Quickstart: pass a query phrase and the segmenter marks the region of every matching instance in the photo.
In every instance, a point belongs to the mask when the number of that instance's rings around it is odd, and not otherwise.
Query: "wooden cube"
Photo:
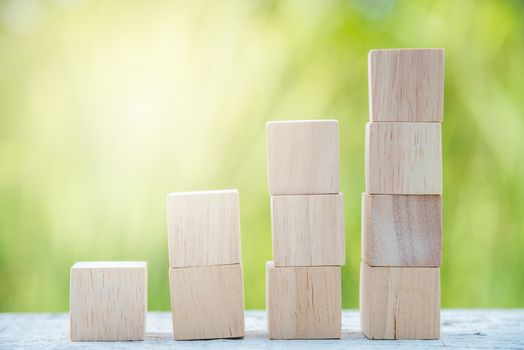
[[[268,262],[266,273],[266,295],[269,339],[324,339],[341,337],[341,282],[340,267],[336,266],[306,267],[275,267],[272,262]]]
[[[72,341],[105,341],[144,340],[147,308],[147,262],[79,262],[72,265],[70,277],[70,336]]]
[[[219,190],[217,191],[185,192],[168,194],[167,200],[168,232],[169,263],[171,267],[183,267],[213,265],[236,264],[240,263],[240,222],[238,190]]]
[[[441,128],[440,123],[417,123],[385,122],[375,123],[367,123],[366,132],[366,192],[373,194],[442,194],[442,173]]]
[[[387,121],[396,122],[400,121],[415,122],[441,122],[443,118],[444,58],[444,49],[395,49],[393,50],[372,50],[369,54],[369,108],[371,121]]]
[[[174,339],[179,340],[227,338],[236,338],[244,336],[244,305],[242,271],[240,263],[232,265],[225,265],[179,268],[170,268],[170,287],[173,323]]]
[[[371,266],[401,266],[424,267],[439,267],[441,263],[441,195],[370,195],[363,192],[362,199],[362,261]]]
[[[370,339],[438,339],[440,335],[440,268],[385,267],[370,267],[362,261],[361,267],[360,300],[361,328],[365,336]]]
[[[339,192],[339,151],[338,122],[334,120],[312,120],[308,121],[294,121],[272,122],[267,123],[267,143],[268,165],[269,191],[271,195],[300,194],[327,194]]]
[[[299,266],[332,265],[345,265],[344,212],[344,196],[340,193],[331,195],[295,195],[271,196],[271,210],[273,245],[273,256],[275,266]]]

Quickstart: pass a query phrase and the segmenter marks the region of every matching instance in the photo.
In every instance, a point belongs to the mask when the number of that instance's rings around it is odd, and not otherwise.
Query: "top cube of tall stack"
[[[310,120],[306,121],[267,122],[267,143],[269,191],[271,195],[293,195],[330,194],[339,192],[339,147],[338,124],[337,120]]]
[[[171,268],[216,265],[236,264],[240,263],[240,227],[239,198],[237,190],[218,190],[214,191],[181,192],[169,194],[167,198],[169,263]]]
[[[391,50],[371,50],[369,56],[369,98],[370,121],[375,122],[441,122],[443,118],[443,96],[444,78],[443,74],[444,60],[444,49],[393,49]]]

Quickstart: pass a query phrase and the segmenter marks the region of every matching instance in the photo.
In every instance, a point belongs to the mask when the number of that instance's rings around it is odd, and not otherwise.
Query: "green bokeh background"
[[[265,261],[271,259],[270,217],[266,175],[265,124],[268,120],[335,118],[340,121],[341,191],[345,194],[347,258],[343,271],[343,307],[358,307],[360,248],[360,196],[364,189],[364,126],[368,116],[367,53],[372,48],[417,47],[445,47],[445,112],[443,126],[444,167],[442,307],[524,307],[524,273],[524,1],[132,1],[0,0],[0,311],[67,311],[69,300],[69,267],[77,260],[146,260],[149,264],[149,309],[168,310],[169,302],[165,197],[168,192],[204,189],[239,188],[240,196],[246,307],[262,309],[265,303]]]

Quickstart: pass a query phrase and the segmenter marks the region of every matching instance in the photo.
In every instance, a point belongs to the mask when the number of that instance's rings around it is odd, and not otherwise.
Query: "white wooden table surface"
[[[289,341],[279,340],[268,340],[266,330],[266,317],[264,311],[246,311],[246,334],[244,339],[196,341],[172,341],[171,315],[167,312],[152,312],[148,313],[146,340],[138,342],[70,342],[68,333],[69,329],[69,317],[67,313],[52,314],[46,313],[8,313],[0,314],[0,349],[158,349],[302,349],[324,348],[333,349],[378,349],[406,347],[412,349],[429,349],[445,347],[456,349],[524,349],[524,309],[509,309],[503,310],[485,309],[469,309],[465,310],[442,310],[442,318],[441,339],[429,341],[368,341],[359,330],[359,322],[358,311],[344,311],[342,320],[343,334],[341,340],[293,340]]]

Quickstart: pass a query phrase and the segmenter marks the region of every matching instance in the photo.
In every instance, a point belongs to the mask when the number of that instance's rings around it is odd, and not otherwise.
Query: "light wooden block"
[[[309,121],[294,121],[272,122],[267,123],[267,146],[269,189],[270,195],[301,194],[327,194],[339,192],[339,151],[338,120],[311,120]]]
[[[361,329],[365,336],[370,339],[438,339],[440,335],[440,268],[385,267],[371,267],[362,262],[361,266],[360,299]]]
[[[219,190],[215,191],[187,192],[172,193],[167,196],[168,236],[169,258],[170,267],[184,267],[214,265],[235,264],[240,263],[240,227],[239,198],[237,190]]]
[[[232,265],[208,266],[183,268],[170,268],[170,287],[173,323],[174,339],[179,340],[227,338],[236,338],[244,336],[244,304],[242,271],[240,263]]]
[[[78,262],[72,266],[70,276],[70,336],[72,341],[107,341],[144,340],[147,308],[147,262]]]
[[[392,50],[372,50],[369,54],[369,108],[371,121],[389,121],[396,122],[400,121],[415,122],[441,122],[443,118],[444,59],[444,49],[394,49]]]
[[[366,192],[373,194],[442,194],[442,170],[441,123],[436,123],[372,122],[366,124]]]
[[[362,197],[362,261],[371,266],[401,266],[424,267],[439,267],[441,263],[441,195],[370,195],[363,192]]]
[[[275,266],[300,266],[345,265],[344,211],[344,197],[341,193],[331,195],[297,195],[271,196],[271,215],[272,221],[273,255]]]
[[[275,267],[272,262],[268,262],[266,268],[266,306],[268,317],[268,331],[270,339],[328,339],[341,337],[341,282],[340,267],[333,266],[311,267]]]

